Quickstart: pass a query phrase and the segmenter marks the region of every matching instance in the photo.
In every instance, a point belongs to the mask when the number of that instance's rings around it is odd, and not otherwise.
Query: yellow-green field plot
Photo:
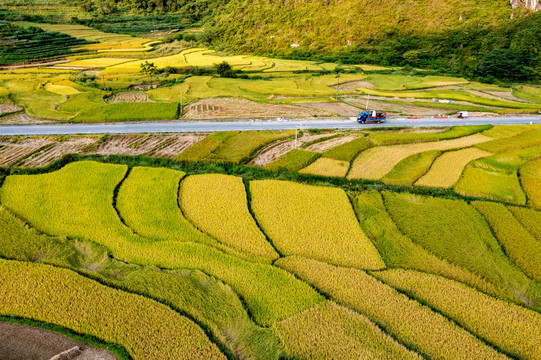
[[[350,203],[344,191],[340,189],[305,185],[283,181],[265,180],[267,181],[253,181],[249,184],[252,197],[252,207],[257,219],[278,250],[287,255],[298,255],[309,257],[347,266],[352,266],[368,269],[381,269],[385,266],[376,249],[360,228]]]
[[[0,293],[2,300],[0,307],[0,314],[28,318],[65,327],[78,333],[88,334],[112,343],[118,343],[126,349],[134,359],[226,359],[215,344],[211,343],[205,334],[196,324],[162,304],[137,295],[113,289],[68,270],[42,265],[12,261],[0,260]]]
[[[437,150],[430,151],[426,151],[411,155],[402,160],[388,173],[381,179],[385,184],[398,185],[412,185],[417,180],[428,172],[432,164],[437,157],[441,155],[441,151]]]
[[[538,335],[541,331],[541,314],[524,308],[486,295],[457,282],[433,275],[413,271],[397,270],[391,270],[375,273],[377,277],[394,287],[411,294],[445,314],[462,326],[497,346],[508,354],[518,356],[525,359],[541,359],[541,354],[538,350],[541,346],[541,339]]]
[[[530,204],[537,209],[541,209],[541,159],[537,159],[526,164],[520,170],[521,181],[523,188],[527,195]]]
[[[514,296],[494,284],[466,269],[458,266],[441,257],[437,256],[413,241],[400,230],[387,211],[381,193],[374,191],[360,193],[353,201],[361,226],[366,233],[370,237],[385,261],[389,268],[413,269],[425,272],[437,274],[462,282],[499,298],[511,300]]]
[[[416,186],[451,188],[459,179],[466,165],[476,159],[492,155],[491,153],[473,147],[460,150],[447,152],[437,158],[432,165],[429,171],[416,182],[415,183]]]
[[[184,213],[196,226],[220,241],[230,246],[251,254],[275,260],[278,256],[256,224],[249,211],[246,192],[242,178],[226,175],[216,174],[190,175],[182,183],[180,194],[180,203]]]
[[[491,227],[493,232],[502,246],[505,252],[514,263],[526,274],[531,278],[537,281],[541,281],[541,263],[539,259],[541,256],[541,241],[530,234],[504,205],[479,201],[472,202],[472,204],[485,218]]]
[[[2,204],[32,224],[38,229],[52,235],[79,237],[93,241],[106,247],[115,258],[127,262],[169,268],[196,268],[227,283],[240,294],[258,324],[270,325],[274,321],[283,319],[305,309],[321,301],[323,297],[308,286],[288,273],[268,264],[247,261],[235,256],[229,255],[212,247],[188,241],[166,240],[158,241],[135,234],[122,223],[112,204],[115,189],[126,173],[128,166],[85,161],[70,164],[55,172],[38,175],[19,175],[9,176],[0,190],[0,197]],[[93,189],[91,197],[89,189]]]
[[[400,359],[421,359],[422,357],[396,342],[364,316],[349,309],[332,302],[327,301],[281,322],[276,323],[273,327],[284,344],[287,354],[298,358],[319,360],[332,359],[350,360],[365,359],[381,359],[385,358]]]
[[[342,304],[363,314],[376,323],[381,325],[385,330],[402,343],[432,358],[447,359],[509,359],[504,355],[498,352],[446,318],[427,307],[377,280],[363,271],[355,269],[334,266],[312,260],[295,257],[280,259],[277,263],[331,296]]]
[[[445,140],[434,142],[415,144],[395,145],[374,147],[364,151],[356,158],[348,175],[348,179],[362,179],[377,180],[382,178],[388,173],[403,159],[411,155],[431,150],[446,150],[463,148],[491,140],[492,139],[479,134],[451,140]]]
[[[87,68],[97,68],[113,66],[127,62],[133,61],[135,59],[125,58],[117,58],[97,57],[99,58],[94,58],[78,60],[72,61],[66,64],[62,64],[62,66],[80,67]]]
[[[541,292],[538,285],[529,278],[508,258],[495,237],[485,218],[473,207],[463,201],[435,198],[409,194],[399,194],[383,192],[386,208],[399,229],[415,243],[433,254],[480,276],[504,289],[513,297],[515,302],[539,306],[541,302]]]
[[[320,176],[333,177],[345,177],[349,169],[350,163],[346,161],[332,159],[330,158],[321,157],[311,164],[298,172],[302,174],[307,174]]]

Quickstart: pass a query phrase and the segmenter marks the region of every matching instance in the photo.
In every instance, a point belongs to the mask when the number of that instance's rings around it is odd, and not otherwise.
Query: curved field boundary
[[[212,344],[201,329],[188,319],[178,314],[164,305],[137,295],[127,293],[107,287],[68,270],[56,268],[46,265],[0,260],[0,290],[1,296],[0,311],[1,315],[13,315],[56,324],[80,333],[87,333],[109,342],[113,342],[125,347],[134,359],[227,359],[216,346]]]
[[[476,201],[471,203],[486,219],[505,252],[509,257],[523,272],[536,281],[541,282],[541,242],[532,236],[520,223],[504,205],[480,201]]]
[[[220,241],[243,252],[273,260],[279,257],[267,240],[257,226],[248,209],[247,196],[242,178],[228,175],[216,174],[191,175],[182,182],[179,194],[181,207],[184,213],[196,226]]]
[[[395,359],[399,360],[412,359],[422,359],[422,357],[398,343],[385,333],[365,316],[330,301],[326,301],[311,308],[273,325],[273,329],[277,332],[285,346],[288,355],[296,358],[321,360],[330,359]]]
[[[252,197],[252,208],[259,223],[273,242],[277,249],[285,255],[299,255],[346,266],[353,266],[368,269],[381,269],[385,267],[384,263],[374,246],[360,228],[346,193],[341,189],[306,185],[284,181],[268,180],[264,181],[251,181],[250,186]]]
[[[7,207],[42,231],[54,235],[80,237],[94,241],[108,248],[113,256],[120,260],[143,265],[152,265],[164,268],[179,268],[198,269],[227,283],[241,296],[259,324],[267,325],[303,310],[321,301],[322,297],[310,287],[287,272],[267,264],[246,261],[234,256],[228,255],[211,247],[198,243],[174,241],[159,241],[135,235],[120,221],[112,204],[114,189],[124,176],[128,167],[124,166],[85,161],[70,164],[58,171],[39,175],[19,175],[9,176],[0,191],[1,202]],[[92,188],[92,196],[88,195]]]
[[[356,158],[350,171],[346,178],[351,179],[362,179],[377,180],[382,178],[388,173],[403,159],[411,155],[422,152],[433,150],[447,150],[467,147],[491,140],[492,139],[479,134],[456,139],[425,143],[400,145],[384,146],[374,147],[364,151]]]
[[[329,295],[344,305],[363,314],[390,333],[396,339],[409,348],[420,352],[430,358],[447,359],[508,359],[508,357],[495,350],[470,333],[436,312],[418,302],[411,299],[388,286],[361,270],[334,266],[312,260],[295,257],[290,257],[278,260],[277,264],[291,271]]]
[[[374,275],[388,284],[410,294],[424,302],[428,303],[454,320],[459,324],[485,339],[510,355],[526,359],[536,360],[541,359],[541,354],[539,350],[541,346],[541,314],[513,304],[488,296],[468,287],[463,284],[434,275],[404,270],[389,270],[374,273]]]
[[[466,165],[472,161],[480,158],[492,155],[491,153],[473,147],[460,150],[447,152],[437,158],[432,165],[429,171],[414,184],[417,186],[435,187],[446,188],[451,188],[460,178]]]

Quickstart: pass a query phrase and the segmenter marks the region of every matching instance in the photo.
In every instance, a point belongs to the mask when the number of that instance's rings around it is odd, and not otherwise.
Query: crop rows
[[[196,324],[161,304],[139,296],[112,289],[67,270],[55,268],[51,266],[0,260],[0,292],[2,300],[0,307],[0,314],[30,318],[35,320],[52,323],[68,328],[76,332],[89,334],[109,342],[117,343],[125,348],[134,359],[225,359],[225,357]]]
[[[459,179],[466,165],[474,160],[491,155],[491,153],[475,148],[468,148],[460,150],[447,152],[436,159],[429,171],[416,182],[415,185],[420,186],[451,188]]]
[[[483,294],[457,282],[433,275],[413,271],[399,270],[390,270],[376,273],[376,277],[395,287],[412,294],[450,317],[458,323],[478,335],[503,349],[506,353],[516,355],[525,359],[541,359],[541,355],[538,350],[541,346],[541,339],[538,335],[541,328],[541,314]]]
[[[409,299],[392,288],[383,284],[363,271],[349,268],[338,267],[311,260],[294,257],[289,257],[278,261],[279,265],[291,271],[331,296],[342,304],[363,314],[376,323],[380,324],[396,338],[404,344],[421,352],[431,358],[450,359],[507,359],[507,357],[499,353],[489,346],[481,342],[477,338],[444,317],[434,312],[429,308]]]
[[[115,258],[128,262],[170,268],[197,268],[228,283],[241,295],[257,322],[265,325],[284,318],[309,307],[321,300],[321,296],[286,272],[269,265],[246,261],[203,244],[177,240],[155,241],[135,234],[121,222],[112,204],[114,190],[118,183],[124,178],[127,168],[123,166],[90,162],[79,162],[68,165],[56,172],[42,175],[17,175],[8,177],[0,191],[1,203],[30,222],[39,229],[53,235],[70,236],[85,238],[107,247]],[[87,189],[95,189],[90,197]],[[152,187],[157,193],[161,190],[156,187]]]
[[[250,183],[253,210],[257,219],[279,251],[286,255],[300,255],[346,266],[352,266],[368,269],[383,269],[384,264],[377,251],[360,228],[347,196],[342,189],[303,185],[291,182],[267,180],[265,181],[254,181]]]
[[[216,174],[207,174],[190,176],[183,181],[180,196],[181,207],[188,218],[198,227],[220,241],[243,252],[271,259],[279,257],[258,227],[248,210],[247,196],[242,178],[232,176]]]
[[[420,356],[394,341],[364,316],[332,302],[324,302],[296,315],[275,324],[274,328],[284,344],[288,355],[306,359],[381,359],[385,358],[400,359],[421,359]]]
[[[382,178],[387,174],[402,160],[411,155],[432,150],[447,150],[468,147],[480,143],[488,141],[490,138],[478,134],[452,140],[415,144],[384,146],[370,148],[361,153],[356,159],[348,175],[348,179],[364,179],[377,180]]]

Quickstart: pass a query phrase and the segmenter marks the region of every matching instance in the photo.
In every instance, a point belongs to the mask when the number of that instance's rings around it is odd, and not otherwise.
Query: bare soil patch
[[[319,103],[319,102],[315,103],[297,103],[297,105],[308,107],[319,110],[331,113],[340,116],[357,116],[362,110],[348,104],[345,104],[341,102],[325,103],[323,102]]]
[[[185,150],[192,145],[201,140],[207,136],[207,134],[184,134],[182,135],[172,136],[173,140],[169,139],[169,142],[165,145],[153,151],[149,154],[150,156],[166,158],[173,158]]]
[[[293,117],[325,116],[330,115],[329,112],[294,105],[272,104],[260,103],[238,98],[206,98],[195,102],[185,107],[182,118],[187,119],[197,119],[220,118],[225,119],[234,118]]]
[[[345,135],[347,136],[342,136],[334,138],[311,145],[306,148],[306,150],[322,153],[330,149],[340,145],[344,144],[353,140],[359,137],[359,135]]]
[[[23,140],[13,143],[9,143],[4,147],[0,149],[0,166],[7,166],[12,165],[28,154],[35,151],[44,146],[51,143],[53,141],[45,138],[27,138]]]
[[[149,102],[153,102],[155,101],[151,100],[147,94],[141,91],[136,91],[138,92],[126,92],[118,93],[114,95],[107,99],[108,104],[109,103],[117,103],[121,102],[138,103]]]
[[[75,137],[55,144],[55,146],[49,149],[35,154],[24,160],[24,162],[20,165],[23,167],[43,167],[59,159],[66,154],[79,154],[83,148],[90,145],[99,139],[96,137]]]
[[[530,103],[529,101],[519,98],[514,95],[510,92],[502,91],[488,91],[486,92],[497,97],[517,102]]]
[[[0,325],[0,359],[5,360],[48,360],[65,351],[73,348],[72,352],[75,356],[69,358],[75,360],[115,360],[118,358],[114,354],[106,350],[85,344],[81,342],[71,339],[64,335],[48,330],[28,326],[15,323],[3,322]]]
[[[371,96],[369,103],[369,108],[389,112],[405,115],[431,116],[458,111],[460,109],[449,109],[425,107],[421,106],[404,104],[397,104],[379,100],[379,98],[372,98]],[[342,100],[346,102],[364,109],[366,106],[366,97],[349,97]],[[398,99],[401,101],[423,101],[418,99]],[[457,102],[453,102],[454,104],[458,104]]]
[[[272,144],[262,149],[256,156],[252,161],[251,164],[255,166],[263,166],[272,162],[295,148],[295,140],[287,139],[289,140],[280,141]],[[307,134],[300,136],[297,140],[297,148],[301,148],[302,144],[316,140],[324,137],[328,137],[330,133],[323,133],[321,134]]]

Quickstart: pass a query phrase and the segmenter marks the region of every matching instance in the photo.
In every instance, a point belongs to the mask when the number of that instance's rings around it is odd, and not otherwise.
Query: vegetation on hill
[[[58,32],[46,31],[37,27],[21,27],[8,23],[0,22],[0,65],[19,63],[25,63],[37,61],[43,61],[60,58],[66,55],[77,52],[73,47],[89,43],[84,39],[78,39],[67,34]]]

